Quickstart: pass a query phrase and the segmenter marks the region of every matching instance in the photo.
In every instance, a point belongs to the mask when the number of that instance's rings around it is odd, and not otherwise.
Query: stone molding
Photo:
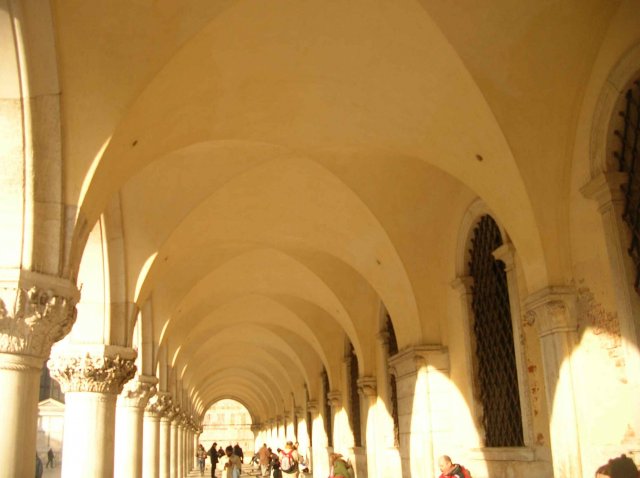
[[[578,326],[576,309],[577,303],[577,295],[574,287],[564,286],[554,286],[545,288],[529,296],[525,301],[524,324],[530,326],[536,325],[540,338],[551,334],[567,332],[577,332]]]
[[[145,414],[156,417],[162,417],[172,404],[171,396],[164,392],[157,392],[155,395],[151,396],[145,408]]]
[[[435,345],[425,345],[423,346],[417,346],[406,349],[400,352],[389,359],[389,372],[395,376],[398,380],[412,376],[416,376],[420,367],[426,367],[431,370],[443,371],[448,373],[449,369],[449,353],[446,347]]]
[[[316,415],[318,414],[319,406],[318,402],[314,400],[311,400],[307,402],[307,410],[313,415],[311,416]]]
[[[373,398],[377,396],[377,382],[374,377],[366,376],[367,377],[362,377],[357,380],[357,385],[359,394],[364,397]]]
[[[624,194],[621,187],[628,181],[627,174],[622,172],[614,171],[609,172],[600,173],[583,186],[580,191],[585,198],[593,200],[597,202],[600,212],[607,208],[612,202],[624,200]]]
[[[95,392],[119,395],[122,391],[124,384],[132,378],[136,372],[135,358],[124,358],[118,353],[115,357],[105,356],[96,356],[88,353],[83,357],[63,355],[51,358],[47,363],[52,375],[60,384],[64,393],[77,392]]]
[[[44,359],[49,356],[52,345],[66,336],[70,331],[76,319],[76,305],[79,299],[79,291],[71,282],[58,278],[26,271],[20,271],[8,276],[4,274],[0,278],[0,353],[11,353],[32,356]]]
[[[156,377],[136,375],[135,377],[124,385],[122,393],[118,397],[118,406],[140,408],[145,408],[150,398],[155,395],[157,390],[156,387],[157,381]]]
[[[342,396],[342,392],[338,391],[330,391],[327,395],[327,400],[332,409],[337,409],[341,407],[342,405],[343,398]]]

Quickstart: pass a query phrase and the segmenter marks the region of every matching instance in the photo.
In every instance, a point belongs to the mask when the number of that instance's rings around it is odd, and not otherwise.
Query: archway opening
[[[239,446],[246,462],[250,460],[253,455],[255,439],[253,431],[251,429],[252,423],[252,419],[250,414],[246,407],[237,401],[232,399],[223,399],[216,402],[209,408],[205,414],[203,422],[203,430],[200,436],[200,443],[204,446],[206,450],[209,450],[213,443],[217,443],[217,448],[223,450],[228,446]]]

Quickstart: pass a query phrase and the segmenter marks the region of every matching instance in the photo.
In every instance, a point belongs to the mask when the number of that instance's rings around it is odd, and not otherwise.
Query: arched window
[[[328,396],[330,389],[328,375],[324,367],[322,373],[323,400],[323,406],[325,421],[325,429],[327,434],[328,444],[329,448],[333,446],[332,419],[331,407],[329,403]]]
[[[615,131],[618,143],[614,155],[620,172],[627,173],[627,182],[622,187],[625,199],[625,204],[623,214],[623,219],[629,228],[630,232],[629,246],[627,250],[634,263],[635,269],[635,276],[634,287],[637,293],[640,293],[640,163],[640,121],[640,81],[636,80],[626,92],[622,109],[619,113],[620,119]]]
[[[358,390],[357,382],[359,375],[358,360],[354,350],[353,345],[349,343],[348,359],[349,383],[350,414],[349,415],[351,427],[353,431],[355,444],[356,447],[362,446],[361,433],[360,406],[360,400]]]
[[[399,414],[398,407],[397,384],[395,374],[389,374],[390,388],[390,393],[391,409],[394,427],[394,444],[397,448],[399,445]],[[398,353],[398,346],[394,328],[389,314],[386,313],[385,329],[388,337],[388,356],[390,357]]]
[[[471,241],[469,269],[473,280],[472,292],[473,330],[475,341],[475,369],[477,381],[477,389],[482,408],[482,419],[485,437],[485,447],[515,447],[524,445],[521,410],[508,289],[504,263],[495,259],[492,253],[503,244],[501,234],[495,221],[488,215],[483,215],[475,228]]]

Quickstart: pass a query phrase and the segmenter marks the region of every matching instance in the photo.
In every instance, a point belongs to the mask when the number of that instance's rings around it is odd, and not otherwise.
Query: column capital
[[[327,400],[330,406],[334,409],[340,408],[342,405],[342,393],[343,392],[334,390],[335,391],[330,391],[327,395]]]
[[[262,425],[257,423],[256,424],[252,424],[250,428],[253,433],[258,433],[261,431],[262,427]]]
[[[182,408],[178,405],[171,405],[173,406],[169,407],[165,413],[165,417],[169,419],[170,420],[173,426],[174,424],[177,426],[180,415],[181,409]]]
[[[171,397],[168,393],[164,392],[157,392],[155,395],[151,396],[146,406],[145,410],[145,414],[152,416],[162,417],[165,413],[171,406],[172,402]]]
[[[474,280],[472,276],[461,276],[451,281],[450,286],[460,294],[469,294],[472,292],[472,288],[474,283]]]
[[[313,415],[317,415],[319,409],[319,405],[317,401],[313,400],[309,400],[307,403],[307,410]]]
[[[49,356],[52,345],[68,334],[76,319],[76,305],[80,296],[78,289],[72,282],[56,277],[23,270],[13,269],[0,271],[0,353],[10,353],[37,357],[43,360]]]
[[[622,201],[624,197],[622,186],[629,181],[626,172],[611,171],[609,172],[603,172],[594,177],[579,190],[585,198],[595,200],[598,204],[601,209],[614,201]]]
[[[377,397],[377,382],[375,378],[370,376],[362,377],[357,380],[358,392],[363,396],[368,398]]]
[[[390,373],[396,376],[397,380],[407,376],[416,375],[421,367],[426,367],[431,370],[445,371],[449,371],[449,353],[447,348],[439,345],[424,345],[411,347],[400,352],[389,359]]]
[[[136,375],[135,377],[124,385],[122,393],[118,397],[118,406],[140,408],[145,408],[149,400],[157,392],[156,385],[158,381],[156,377],[141,375]]]
[[[570,286],[551,286],[538,291],[527,298],[524,303],[525,307],[524,322],[528,326],[536,325],[538,333],[541,338],[547,335],[560,332],[573,332],[577,331],[577,316],[576,312],[577,300],[577,295],[575,289]]]
[[[136,371],[135,359],[137,354],[133,349],[121,347],[112,347],[98,346],[97,349],[103,349],[101,354],[88,351],[83,355],[54,355],[47,363],[52,375],[60,384],[65,393],[74,392],[94,392],[120,394],[125,383],[135,375]],[[107,356],[106,351],[112,352]]]
[[[295,415],[296,416],[300,417],[304,412],[303,407],[299,406],[296,407],[295,406],[293,410]]]

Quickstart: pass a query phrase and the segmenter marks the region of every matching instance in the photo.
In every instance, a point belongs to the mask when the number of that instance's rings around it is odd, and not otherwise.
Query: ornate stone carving
[[[136,373],[136,367],[133,359],[124,359],[119,354],[114,357],[104,356],[92,356],[88,354],[83,357],[71,356],[60,356],[51,358],[47,364],[53,376],[60,384],[65,393],[74,392],[96,392],[120,394],[125,383],[131,379]]]
[[[377,396],[377,390],[376,385],[377,387],[376,379],[373,377],[363,377],[357,380],[358,391],[361,395],[368,398],[372,398]]]
[[[530,296],[525,302],[526,311],[523,320],[525,325],[537,325],[539,336],[543,337],[550,334],[564,332],[577,332],[576,295],[575,290],[571,287],[548,287]]]
[[[318,411],[318,402],[314,400],[311,400],[307,402],[307,409],[309,413],[313,416],[317,415]]]
[[[140,408],[144,408],[149,400],[156,392],[155,377],[150,381],[151,377],[142,377],[138,375],[124,385],[123,390],[118,399],[119,405],[122,406]]]
[[[337,409],[341,407],[342,405],[342,392],[338,391],[332,391],[327,394],[327,399],[329,404],[333,409]]]
[[[0,353],[13,353],[45,358],[49,355],[52,345],[67,335],[70,331],[76,319],[76,305],[78,298],[77,291],[68,297],[60,294],[51,289],[34,286],[27,288],[5,282],[0,284]]]
[[[145,413],[160,416],[164,414],[169,407],[171,407],[172,402],[171,400],[171,396],[165,393],[158,393],[150,397],[145,409]]]

